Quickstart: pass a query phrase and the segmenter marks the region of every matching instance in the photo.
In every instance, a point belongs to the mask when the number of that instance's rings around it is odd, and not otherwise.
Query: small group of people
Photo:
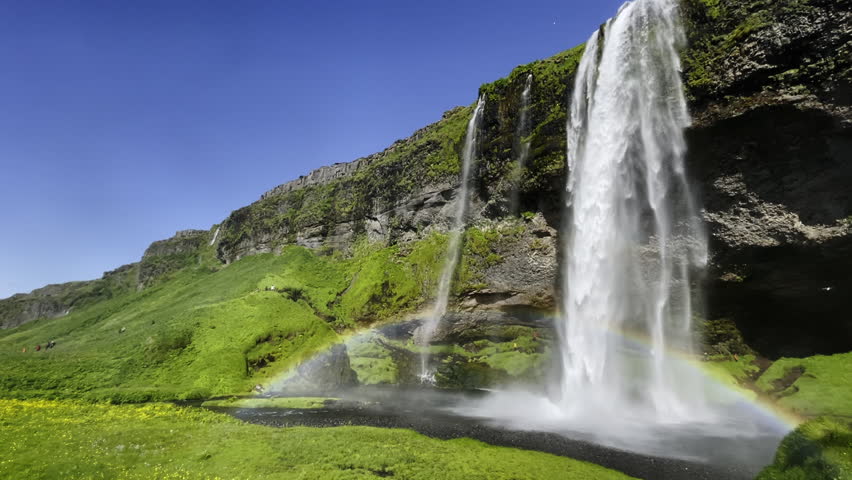
[[[56,342],[52,340],[47,342],[46,343],[43,348],[41,344],[36,345],[35,350],[37,352],[43,350],[41,349],[47,350],[55,347],[56,346]],[[28,348],[24,347],[22,349],[22,353],[26,353]]]

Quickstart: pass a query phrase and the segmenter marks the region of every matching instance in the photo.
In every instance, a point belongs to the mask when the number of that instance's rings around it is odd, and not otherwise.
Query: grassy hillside
[[[418,305],[431,292],[437,276],[444,238],[438,234],[412,245],[384,248],[361,241],[350,255],[320,256],[302,247],[286,247],[280,256],[268,254],[249,257],[224,267],[208,261],[179,271],[144,290],[129,292],[79,310],[61,319],[36,321],[19,328],[0,331],[0,392],[6,397],[81,397],[98,400],[127,401],[198,397],[246,391],[338,339],[338,332],[390,317]],[[57,342],[56,348],[35,352],[35,347],[52,340]]]

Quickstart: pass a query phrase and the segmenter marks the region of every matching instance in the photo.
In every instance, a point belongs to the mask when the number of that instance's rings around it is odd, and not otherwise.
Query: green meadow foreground
[[[491,446],[472,440],[435,440],[410,431],[364,427],[312,428],[274,428],[245,424],[227,416],[202,410],[181,408],[166,404],[149,404],[145,406],[89,404],[41,400],[0,400],[0,444],[5,451],[0,460],[0,478],[151,479],[355,479],[388,476],[409,479],[588,479],[615,480],[632,478],[591,464],[546,454]]]

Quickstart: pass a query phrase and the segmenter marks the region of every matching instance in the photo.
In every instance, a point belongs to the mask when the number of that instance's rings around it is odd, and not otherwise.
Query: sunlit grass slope
[[[758,388],[775,398],[780,405],[804,416],[832,416],[852,418],[852,353],[827,356],[820,355],[804,358],[783,358],[776,361],[759,378],[756,383]]]
[[[852,479],[852,426],[848,420],[822,418],[810,421],[800,426],[783,440],[776,454],[775,461],[760,474],[757,480],[845,480]]]
[[[0,400],[0,444],[10,454],[0,457],[0,478],[54,479],[233,479],[364,479],[390,476],[412,480],[450,479],[483,480],[515,479],[519,480],[560,479],[626,480],[630,477],[592,464],[541,453],[491,446],[468,439],[446,441],[431,439],[411,431],[365,427],[313,428],[274,428],[246,424],[226,416],[199,409],[184,409],[161,404],[115,406],[41,400]]]
[[[776,401],[780,406],[806,418],[820,416],[801,425],[784,439],[779,448],[774,463],[760,474],[759,480],[829,480],[852,479],[852,391],[852,353],[827,356],[820,355],[804,358],[782,358],[773,363],[756,381],[756,387]]]
[[[187,269],[176,274],[172,279],[140,292],[130,293],[73,313],[66,318],[34,322],[23,327],[0,333],[0,391],[7,395],[28,396],[43,393],[51,395],[85,395],[94,399],[106,398],[131,401],[216,394],[247,389],[249,380],[248,356],[256,346],[271,337],[282,338],[278,345],[291,354],[281,361],[294,361],[335,338],[335,332],[304,302],[295,301],[279,293],[261,290],[257,284],[271,272],[280,271],[292,262],[302,262],[306,268],[319,260],[293,249],[283,256],[261,255],[244,259],[215,272],[207,268]],[[58,346],[48,351],[34,352],[34,346],[55,340]]]
[[[435,234],[413,245],[383,248],[361,241],[350,255],[320,256],[302,247],[285,247],[281,255],[264,254],[248,257],[226,266],[208,262],[186,268],[142,291],[130,292],[80,310],[60,319],[36,321],[15,329],[0,331],[0,396],[21,398],[38,397],[81,397],[95,400],[134,401],[200,397],[243,392],[297,363],[337,339],[339,331],[382,320],[413,307],[426,298],[435,281],[445,238]],[[36,352],[34,346],[56,340],[56,348]]]

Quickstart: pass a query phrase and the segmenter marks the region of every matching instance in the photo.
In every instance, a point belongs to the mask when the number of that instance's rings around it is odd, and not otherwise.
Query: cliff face
[[[848,293],[852,229],[852,108],[852,65],[852,1],[683,0],[689,45],[683,52],[684,78],[695,122],[688,135],[690,147],[688,165],[701,197],[711,238],[712,267],[709,273],[707,312],[711,318],[733,318],[750,344],[768,356],[838,352],[852,348]],[[345,248],[358,234],[387,243],[405,242],[448,226],[458,182],[458,157],[464,138],[464,125],[472,112],[469,107],[448,112],[443,119],[381,153],[352,163],[330,166],[268,192],[259,202],[235,212],[225,221],[217,252],[225,263],[252,253],[273,251],[282,244],[296,243],[315,248]],[[487,267],[481,290],[460,301],[468,308],[490,308],[517,293],[518,278],[536,277],[535,288],[523,295],[551,305],[557,274],[558,231],[564,182],[566,110],[574,73],[583,47],[515,69],[508,77],[480,87],[486,98],[475,177],[477,186],[470,223],[491,224],[508,214],[511,190],[517,186],[520,211],[540,212],[550,233],[512,246],[503,262]],[[529,113],[530,160],[519,179],[513,175],[519,147],[517,136],[521,96],[528,74],[533,76]],[[812,317],[817,324],[801,321]]]
[[[697,125],[689,133],[691,170],[700,187],[711,237],[713,268],[710,275],[707,308],[709,316],[733,318],[750,346],[771,357],[843,352],[852,348],[852,303],[848,294],[852,288],[847,272],[852,268],[852,110],[852,1],[786,1],[778,2],[694,0],[688,3],[691,48],[684,54],[687,81]]]
[[[185,230],[176,232],[175,236],[168,239],[153,242],[146,250],[139,265],[139,272],[137,284],[137,288],[141,289],[151,285],[157,280],[170,273],[193,264],[199,262],[202,248],[207,245],[210,240],[210,232],[202,230]]]
[[[274,251],[282,245],[293,243],[314,248],[325,246],[339,248],[349,245],[356,235],[366,235],[371,238],[392,240],[411,237],[405,233],[443,226],[450,210],[442,211],[454,193],[454,183],[458,174],[460,152],[470,108],[458,108],[445,113],[442,120],[419,131],[407,139],[398,141],[384,151],[351,163],[325,167],[297,180],[282,185],[266,193],[258,202],[235,211],[223,222],[216,246],[219,258],[227,263],[251,254]]]
[[[708,274],[706,312],[711,319],[733,319],[749,344],[768,357],[852,350],[850,281],[846,274],[852,266],[852,134],[852,0],[682,0],[689,41],[683,52],[684,78],[695,122],[689,133],[688,169],[700,194],[711,239],[711,268]],[[359,237],[388,244],[404,244],[448,228],[457,194],[461,151],[471,106],[446,111],[442,119],[370,157],[322,168],[267,192],[257,202],[233,212],[213,233],[197,231],[152,244],[142,259],[136,284],[143,288],[172,271],[197,262],[212,249],[223,264],[294,243],[316,249],[346,250]],[[475,284],[462,289],[457,309],[504,312],[553,308],[558,280],[559,230],[566,171],[566,114],[574,72],[584,50],[580,47],[515,69],[505,78],[482,86],[479,93],[486,98],[474,174],[475,186],[469,222],[484,231],[504,231],[513,191],[526,220],[518,233],[490,241],[493,261],[481,262]],[[517,158],[521,141],[517,137],[522,92],[530,74],[533,79],[528,111],[530,127],[523,140],[530,143],[529,161],[519,173]],[[63,305],[44,304],[47,316],[62,310]]]

